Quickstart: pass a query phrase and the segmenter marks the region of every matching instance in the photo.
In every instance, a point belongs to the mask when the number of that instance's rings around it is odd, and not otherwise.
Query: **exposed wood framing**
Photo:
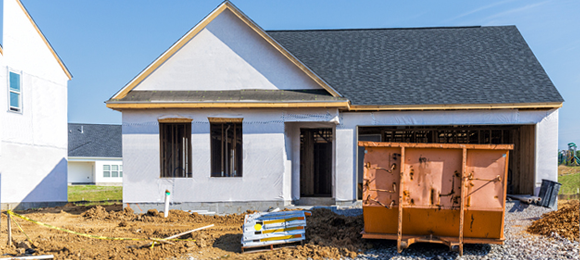
[[[161,123],[189,123],[193,121],[192,119],[188,118],[161,118],[163,119],[158,119],[158,122]]]
[[[211,123],[242,123],[243,119],[244,118],[222,118],[208,117],[208,121]]]
[[[211,177],[242,177],[243,173],[243,161],[242,157],[243,151],[243,141],[242,120],[238,118],[223,118],[225,119],[220,121],[218,117],[217,121],[210,121],[211,155]]]
[[[300,159],[300,196],[312,196],[314,193],[314,154],[313,133],[307,129],[301,129],[301,136]]]
[[[300,144],[300,195],[304,197],[332,197],[332,152],[333,132],[331,128],[304,128],[299,130],[301,135]]]
[[[115,110],[130,109],[153,109],[176,108],[348,108],[350,102],[344,101],[339,102],[289,102],[285,103],[249,102],[238,103],[232,102],[199,103],[125,103],[106,103],[107,107]]]
[[[470,149],[503,150],[512,150],[514,146],[510,144],[461,144],[439,143],[395,143],[377,142],[373,142],[359,141],[358,145],[366,147],[383,147],[420,148],[445,148]]]
[[[523,125],[513,132],[514,147],[512,160],[510,160],[511,178],[511,183],[512,187],[511,194],[533,194],[535,185],[535,125]]]
[[[192,163],[191,126],[190,122],[180,123],[173,122],[169,123],[159,123],[160,159],[160,178],[180,178],[191,177],[192,171]]]
[[[462,104],[418,105],[373,105],[369,106],[361,105],[351,105],[349,111],[379,111],[384,110],[388,111],[409,110],[459,110],[490,109],[549,109],[562,107],[563,102],[554,102],[550,103],[517,103],[495,104]]]

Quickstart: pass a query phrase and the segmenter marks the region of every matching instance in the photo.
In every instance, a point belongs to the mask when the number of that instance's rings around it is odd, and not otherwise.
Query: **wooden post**
[[[7,234],[8,238],[7,245],[10,246],[11,246],[12,239],[11,232],[11,215],[7,213]],[[8,205],[8,210],[10,210],[10,205]]]
[[[465,179],[466,181],[466,165],[467,149],[463,147],[462,165],[461,184],[460,213],[459,234],[459,255],[463,257],[463,228],[464,224],[465,204],[465,200],[466,188],[467,190]]]
[[[401,243],[402,245],[402,229],[403,207],[403,197],[404,189],[403,182],[404,172],[404,168],[405,162],[404,164],[405,156],[405,147],[401,147],[401,161],[400,165],[401,169],[400,170],[399,191],[399,195],[398,216],[398,221],[397,242],[397,249],[398,253],[402,253]]]

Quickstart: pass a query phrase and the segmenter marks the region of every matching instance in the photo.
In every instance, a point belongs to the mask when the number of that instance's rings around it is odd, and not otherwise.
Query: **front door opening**
[[[331,128],[319,128],[315,129],[300,129],[300,197],[332,197],[332,174],[333,132]]]

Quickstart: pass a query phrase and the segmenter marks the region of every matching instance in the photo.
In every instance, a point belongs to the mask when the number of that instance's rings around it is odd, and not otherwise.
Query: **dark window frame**
[[[243,130],[242,119],[231,118],[210,118],[210,170],[211,168],[210,177],[234,177],[243,177]]]
[[[192,178],[192,163],[191,122],[159,122],[160,157],[160,178]]]

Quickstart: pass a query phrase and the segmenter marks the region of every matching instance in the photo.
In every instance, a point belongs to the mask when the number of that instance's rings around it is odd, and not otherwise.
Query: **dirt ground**
[[[45,227],[17,218],[13,221],[19,223],[32,241],[33,245],[28,242],[24,234],[13,223],[12,230],[14,246],[7,246],[7,218],[3,211],[0,229],[0,257],[34,252],[33,255],[53,254],[56,259],[185,259],[190,256],[196,259],[307,259],[338,259],[342,257],[353,257],[374,246],[375,241],[366,241],[361,238],[360,232],[363,228],[363,216],[350,217],[339,215],[327,209],[314,209],[312,216],[307,217],[306,240],[304,245],[272,251],[247,254],[241,254],[241,239],[244,214],[235,214],[223,216],[204,216],[171,209],[168,219],[156,211],[151,211],[145,214],[134,214],[130,208],[123,209],[121,205],[103,206],[80,206],[68,205],[63,207],[40,209],[16,212],[38,221],[82,233],[100,236],[131,238],[163,238],[196,228],[214,224],[214,227],[181,237],[183,239],[191,239],[196,241],[176,241],[172,244],[158,244],[151,248],[146,246],[151,241],[130,241],[102,240],[84,237]],[[555,230],[560,236],[578,239],[578,219],[579,205],[577,201],[562,203],[561,210],[546,214],[527,229],[531,233],[548,235]]]
[[[130,241],[102,240],[84,237],[44,227],[18,218],[14,220],[20,224],[33,243],[28,243],[25,236],[13,223],[12,228],[13,240],[16,246],[6,246],[7,236],[6,214],[2,214],[0,245],[1,254],[21,255],[26,252],[32,252],[30,246],[34,251],[34,255],[52,254],[57,259],[173,259],[189,256],[199,259],[215,259],[219,258],[240,259],[254,259],[331,258],[336,259],[346,255],[352,257],[372,245],[362,241],[360,232],[363,228],[363,216],[349,217],[338,215],[327,209],[314,209],[311,216],[307,218],[306,241],[305,245],[261,253],[241,254],[241,239],[244,214],[235,214],[224,216],[205,216],[171,209],[168,219],[154,210],[144,214],[134,214],[130,208],[123,209],[121,205],[85,207],[81,206],[68,205],[63,207],[41,209],[18,212],[34,220],[86,234],[110,237],[137,238],[162,238],[214,223],[214,227],[181,237],[183,239],[192,239],[196,241],[175,241],[173,245],[167,244],[156,245],[152,248],[144,246],[151,241]]]
[[[571,166],[559,165],[558,168],[558,174],[559,176],[573,174],[580,172],[580,166]]]
[[[527,231],[531,233],[547,236],[551,236],[552,232],[558,233],[562,237],[572,240],[579,241],[579,226],[580,204],[578,200],[571,200],[567,201],[563,201],[559,202],[559,209],[545,214],[539,219],[535,221],[528,227]]]

